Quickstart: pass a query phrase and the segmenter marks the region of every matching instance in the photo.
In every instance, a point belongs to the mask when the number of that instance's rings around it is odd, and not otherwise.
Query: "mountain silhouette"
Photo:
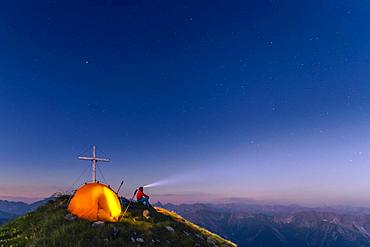
[[[223,204],[225,205],[201,204],[184,204],[180,205],[166,204],[162,206],[176,212],[195,223],[212,231],[236,243],[242,247],[270,247],[291,247],[295,246],[310,247],[339,247],[370,246],[370,216],[368,208],[333,207],[331,208],[307,208],[294,205],[290,206],[270,205]]]

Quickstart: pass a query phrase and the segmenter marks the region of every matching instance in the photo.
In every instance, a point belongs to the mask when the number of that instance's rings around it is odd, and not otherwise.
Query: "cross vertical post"
[[[92,168],[92,176],[93,182],[96,182],[96,147],[97,146],[93,145],[93,153]]]

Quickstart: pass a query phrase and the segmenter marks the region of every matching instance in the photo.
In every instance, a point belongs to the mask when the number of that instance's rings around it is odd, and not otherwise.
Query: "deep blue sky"
[[[178,183],[151,189],[152,194],[210,193],[214,196],[236,196],[304,203],[330,203],[348,202],[370,204],[369,160],[370,142],[369,120],[370,74],[370,3],[365,1],[194,1],[91,0],[84,1],[3,1],[0,5],[0,157],[0,196],[42,197],[54,191],[68,188],[89,163],[77,160],[76,156],[94,143],[112,159],[112,163],[101,168],[108,182],[115,186],[123,177],[127,182],[126,193],[136,186],[170,177],[182,177]]]

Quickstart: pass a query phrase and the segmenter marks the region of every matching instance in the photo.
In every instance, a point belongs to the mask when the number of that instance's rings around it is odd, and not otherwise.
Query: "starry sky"
[[[99,179],[116,187],[123,178],[126,183],[122,192],[127,197],[136,186],[159,181],[168,181],[160,186],[146,189],[156,199],[172,201],[238,197],[283,203],[370,205],[370,41],[370,3],[366,1],[280,1],[276,0],[232,1],[176,1],[110,0],[69,1],[14,1],[0,2],[0,198],[42,198],[56,191],[63,191],[90,179],[89,162],[77,160],[79,154],[89,155],[93,144],[97,145],[98,155],[111,157],[111,162],[99,165],[104,177],[98,173]]]

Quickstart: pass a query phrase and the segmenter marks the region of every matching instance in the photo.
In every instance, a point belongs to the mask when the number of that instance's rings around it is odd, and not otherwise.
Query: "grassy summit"
[[[236,246],[236,245],[184,219],[175,213],[161,208],[151,208],[148,210],[144,207],[136,205],[123,216],[118,223],[110,223],[98,224],[79,219],[67,218],[68,212],[66,209],[68,198],[67,196],[62,196],[53,201],[49,202],[35,211],[20,217],[0,227],[0,246]]]

